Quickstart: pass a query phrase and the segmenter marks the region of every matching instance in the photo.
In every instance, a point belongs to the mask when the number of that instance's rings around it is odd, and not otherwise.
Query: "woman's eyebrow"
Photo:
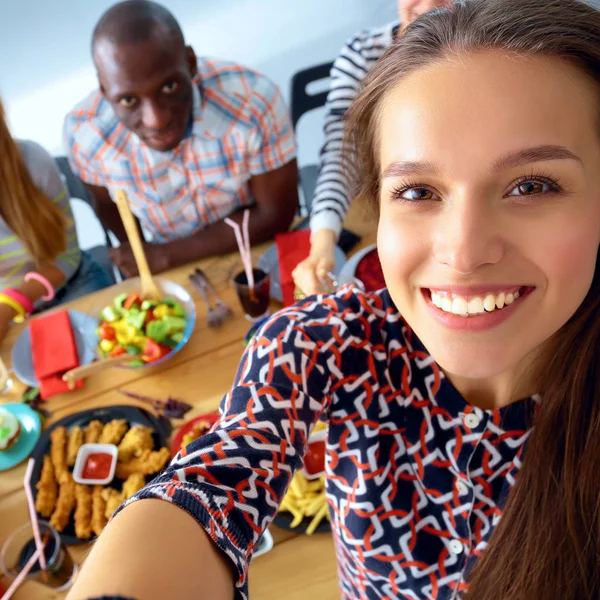
[[[520,166],[531,163],[553,160],[574,160],[582,164],[581,158],[563,146],[555,145],[542,145],[536,147],[528,148],[517,151],[511,152],[495,161],[492,168],[496,172]]]
[[[439,172],[437,168],[433,163],[426,161],[398,161],[390,163],[386,166],[381,175],[381,179],[389,177],[399,177],[411,175],[421,175],[426,174],[431,175],[435,175]]]

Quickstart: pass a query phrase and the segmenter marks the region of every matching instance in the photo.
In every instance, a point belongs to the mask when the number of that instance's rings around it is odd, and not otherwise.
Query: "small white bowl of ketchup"
[[[113,480],[115,472],[118,454],[118,449],[116,445],[91,443],[92,444],[83,444],[79,449],[73,471],[73,478],[76,483],[90,485],[107,485]]]

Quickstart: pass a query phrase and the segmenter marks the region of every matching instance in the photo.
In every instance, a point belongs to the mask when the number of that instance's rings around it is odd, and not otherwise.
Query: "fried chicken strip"
[[[127,431],[118,447],[118,460],[125,463],[134,458],[141,456],[145,450],[152,450],[154,446],[154,442],[152,434],[152,429],[141,425],[136,425]]]
[[[118,491],[113,488],[105,488],[102,492],[102,497],[106,504],[105,511],[104,515],[105,515],[106,520],[111,520],[110,519],[114,513],[125,500],[124,493]]]
[[[66,459],[67,431],[65,427],[56,427],[50,434],[51,447],[50,454],[56,480],[60,483],[64,474],[68,473]]]
[[[67,456],[67,465],[70,467],[74,466],[79,449],[83,443],[84,437],[84,433],[81,427],[75,426],[70,430],[68,435]]]
[[[104,427],[104,425],[101,421],[97,420],[91,420],[85,429],[84,436],[86,444],[91,443],[98,443]]]
[[[156,473],[162,469],[167,462],[170,456],[169,450],[163,447],[160,450],[152,452],[146,449],[139,457],[133,459],[126,463],[118,462],[116,468],[115,476],[120,479],[127,479],[132,473],[140,473],[144,475],[148,475]]]
[[[132,473],[123,484],[123,489],[124,499],[126,500],[133,496],[137,492],[142,489],[145,485],[145,477],[140,473]]]
[[[74,517],[75,527],[75,533],[78,539],[90,539],[92,532],[92,505],[93,503],[91,487],[87,485],[77,484],[75,488],[76,504]]]
[[[36,511],[45,518],[49,518],[55,508],[58,492],[58,488],[54,473],[52,462],[49,456],[45,455],[43,458],[43,464],[40,478],[36,485],[37,493],[35,505]]]
[[[98,537],[108,522],[105,515],[106,509],[106,503],[102,495],[104,489],[103,486],[97,485],[93,487],[92,500],[92,517],[91,524],[93,532]]]
[[[126,419],[113,419],[104,426],[98,443],[109,444],[113,444],[118,445],[121,441],[128,427],[128,423]]]
[[[75,484],[70,473],[66,472],[60,482],[59,494],[56,505],[49,522],[58,532],[62,532],[68,524],[71,514],[75,506],[76,499],[75,488]]]

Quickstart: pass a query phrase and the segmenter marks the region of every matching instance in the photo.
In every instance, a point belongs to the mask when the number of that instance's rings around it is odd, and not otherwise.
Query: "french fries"
[[[297,472],[294,476],[291,482],[290,487],[280,506],[279,512],[288,511],[293,517],[290,527],[295,528],[299,526],[306,517],[313,517],[306,530],[305,534],[310,535],[314,533],[321,522],[325,518],[329,519],[329,515],[325,489],[325,477],[323,476],[309,482],[301,472]]]

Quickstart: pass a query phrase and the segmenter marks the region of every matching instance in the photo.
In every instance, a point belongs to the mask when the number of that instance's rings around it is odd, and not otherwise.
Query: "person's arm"
[[[221,419],[213,429],[192,443],[175,458],[167,470],[126,503],[99,538],[68,598],[74,600],[109,594],[119,594],[145,600],[153,598],[230,599],[235,585],[236,600],[247,597],[248,568],[251,557],[287,490],[294,472],[301,467],[308,437],[322,413],[328,410],[336,374],[341,366],[356,362],[355,345],[331,346],[331,339],[350,335],[347,324],[337,315],[343,313],[330,302],[299,310],[293,308],[285,309],[266,323],[251,340],[242,358],[232,390],[223,398]],[[176,586],[172,593],[165,593],[169,585]],[[210,550],[207,540],[218,550]],[[148,590],[157,590],[155,597]]]
[[[67,597],[68,600],[84,600],[110,594],[138,600],[160,600],[171,598],[181,600],[234,600],[234,577],[230,564],[193,517],[173,504],[156,500],[142,500],[127,507],[112,520],[95,543],[84,565],[95,565],[96,568],[83,568]]]
[[[295,158],[284,166],[258,176],[251,177],[250,186],[256,204],[250,207],[249,236],[252,245],[272,239],[276,233],[287,231],[294,217],[297,206],[297,166]],[[237,249],[236,237],[230,226],[222,220],[190,236],[162,244],[146,243],[144,247],[150,270],[155,274],[174,268],[205,257],[229,253]],[[123,242],[120,247],[109,250],[112,260],[122,273],[127,277],[137,276],[137,268],[130,245]],[[241,225],[244,211],[240,210],[229,217]]]
[[[359,91],[361,82],[367,70],[367,61],[362,53],[362,35],[358,35],[346,44],[335,61],[330,74],[330,88],[326,103],[326,113],[323,130],[325,140],[320,152],[319,168],[314,197],[311,206],[311,248],[309,256],[297,266],[293,273],[295,284],[308,296],[321,291],[321,280],[335,267],[335,246],[351,202],[349,186],[346,178],[342,148],[344,124],[344,115]]]
[[[326,113],[323,130],[325,140],[320,152],[319,171],[313,201],[311,207],[311,229],[313,233],[322,229],[334,231],[337,237],[341,231],[351,200],[349,187],[346,175],[342,149],[344,126],[344,115],[359,92],[362,80],[369,69],[368,61],[363,52],[364,32],[350,40],[342,49],[334,63],[330,75],[330,88],[326,103]]]

